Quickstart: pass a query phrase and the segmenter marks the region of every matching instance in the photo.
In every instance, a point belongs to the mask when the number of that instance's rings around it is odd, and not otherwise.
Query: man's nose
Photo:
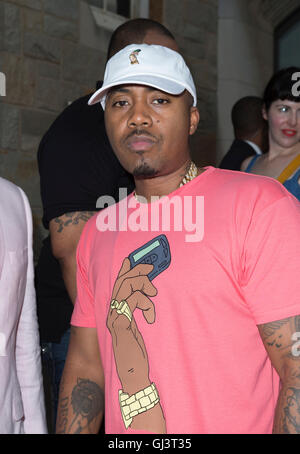
[[[144,103],[138,103],[131,107],[130,115],[128,121],[128,126],[132,128],[132,127],[143,126],[143,127],[147,127],[151,126],[152,122],[152,118],[150,114],[149,109]]]

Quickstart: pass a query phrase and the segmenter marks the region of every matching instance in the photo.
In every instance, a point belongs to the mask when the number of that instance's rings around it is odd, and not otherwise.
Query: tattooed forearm
[[[86,423],[88,427],[103,411],[104,407],[104,403],[103,392],[99,386],[95,383],[89,380],[79,378],[77,384],[74,388],[72,392],[71,405],[72,405],[73,413],[76,415],[72,423],[71,427],[77,421],[78,428],[77,426],[76,432],[78,433],[83,429],[82,423]]]
[[[61,397],[59,404],[57,426],[57,433],[72,433],[79,434],[84,432],[97,433],[100,419],[104,411],[104,396],[103,391],[98,384],[87,379],[78,378],[76,386],[73,388],[71,397]],[[72,416],[68,416],[70,412]]]
[[[70,225],[76,225],[81,221],[86,222],[97,212],[93,211],[84,211],[80,212],[73,212],[67,213],[64,215],[60,217],[54,218],[54,222],[58,224],[58,228],[57,232],[60,233],[62,232],[64,228],[68,227]]]
[[[300,388],[298,387],[289,386],[282,388],[280,395],[280,399],[279,412],[278,410],[275,419],[273,433],[282,434],[300,434]]]
[[[59,406],[59,417],[57,420],[57,433],[65,434],[67,429],[68,417],[68,411],[69,399],[70,398],[66,397],[61,399]]]
[[[294,433],[300,434],[300,389],[295,388],[290,386],[287,391],[286,405],[284,408],[284,433]]]
[[[275,414],[273,432],[278,434],[289,433],[293,434],[300,433],[300,356],[297,349],[297,341],[300,328],[300,316],[294,316],[262,325],[261,324],[258,328],[270,359],[280,378],[280,391]]]

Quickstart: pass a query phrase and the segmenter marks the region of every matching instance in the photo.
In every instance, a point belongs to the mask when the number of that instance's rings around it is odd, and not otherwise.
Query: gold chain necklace
[[[196,177],[198,176],[198,169],[194,162],[192,160],[189,167],[189,168],[182,181],[179,186],[180,187],[181,187],[192,180]]]
[[[198,169],[196,165],[192,160],[191,162],[187,172],[183,178],[181,182],[178,187],[179,188],[183,186],[187,183],[191,181],[196,177],[198,176]],[[139,200],[135,190],[133,194],[137,201],[138,200]]]

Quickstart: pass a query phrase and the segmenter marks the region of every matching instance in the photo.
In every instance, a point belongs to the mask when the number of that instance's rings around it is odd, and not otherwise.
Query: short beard
[[[148,164],[144,162],[138,166],[133,170],[132,175],[136,178],[150,178],[154,177],[157,173],[157,170],[156,170],[148,165]]]

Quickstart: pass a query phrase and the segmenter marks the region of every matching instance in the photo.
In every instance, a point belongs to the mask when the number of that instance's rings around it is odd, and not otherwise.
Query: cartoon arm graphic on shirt
[[[138,328],[133,314],[136,309],[142,310],[145,320],[151,324],[155,322],[155,307],[150,298],[157,294],[157,290],[147,276],[153,269],[153,265],[141,263],[131,268],[130,261],[127,257],[123,262],[113,288],[112,299],[107,319],[107,325],[112,337],[113,348],[117,371],[122,387],[119,393],[119,398],[122,416],[126,428],[146,431],[154,433],[166,433],[166,424],[156,388],[149,378],[149,365],[147,353],[143,338]]]

